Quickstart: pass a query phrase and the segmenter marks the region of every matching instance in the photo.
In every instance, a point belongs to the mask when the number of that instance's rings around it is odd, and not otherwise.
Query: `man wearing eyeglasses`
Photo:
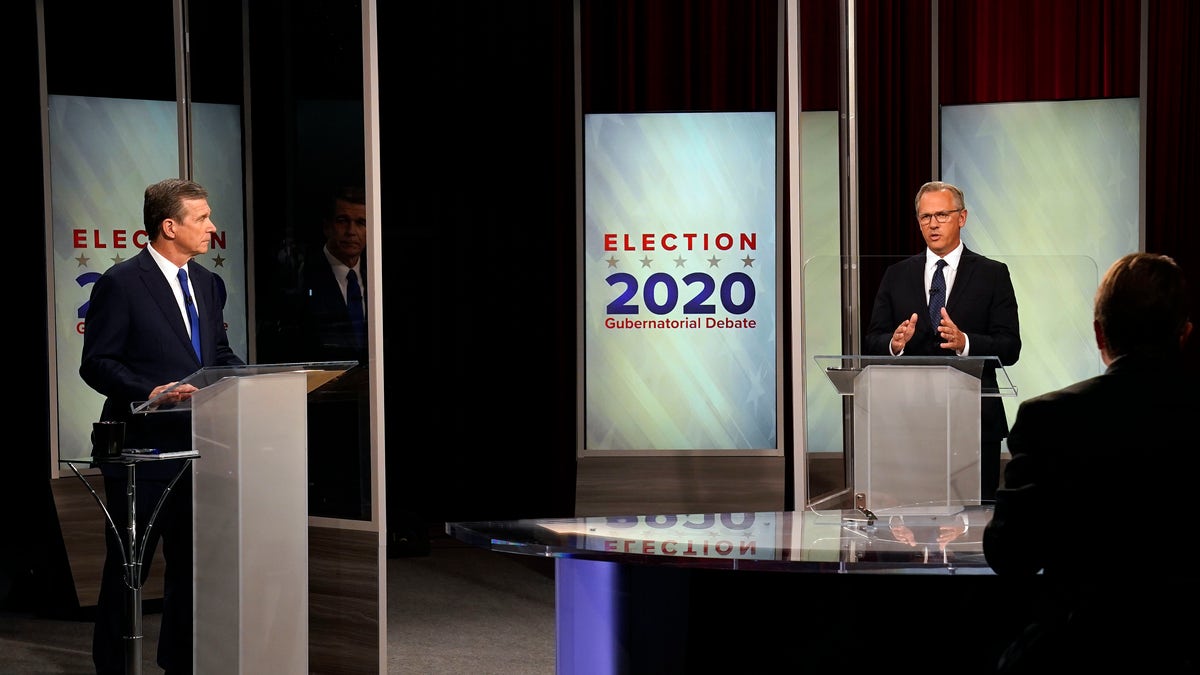
[[[972,252],[962,244],[960,236],[968,215],[961,189],[948,183],[936,181],[923,184],[915,196],[916,218],[927,247],[925,251],[887,267],[876,295],[865,340],[865,353],[875,355],[912,356],[996,356],[1005,367],[1017,362],[1021,347],[1017,302],[1007,265]],[[985,395],[981,400],[981,498],[992,502],[1000,480],[1000,443],[1009,429],[1001,398]],[[997,387],[994,368],[985,368],[981,385],[984,390]]]

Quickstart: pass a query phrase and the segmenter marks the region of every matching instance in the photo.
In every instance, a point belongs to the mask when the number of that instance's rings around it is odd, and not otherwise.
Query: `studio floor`
[[[555,633],[553,560],[494,553],[443,536],[433,536],[429,555],[393,558],[387,561],[387,673],[432,675],[466,673],[491,675],[555,673]],[[92,624],[86,620],[50,620],[23,614],[0,613],[0,673],[7,675],[83,675],[93,673],[90,652]],[[160,615],[152,611],[143,618],[143,674],[163,673],[153,660]]]

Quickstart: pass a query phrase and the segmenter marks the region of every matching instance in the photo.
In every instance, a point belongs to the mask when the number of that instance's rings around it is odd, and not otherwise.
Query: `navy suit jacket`
[[[366,361],[366,343],[357,341],[351,326],[349,312],[338,281],[322,249],[317,249],[307,255],[303,275],[304,287],[301,299],[301,326],[303,351],[297,355],[297,361],[355,360],[361,363]],[[360,263],[362,277],[366,276],[365,256]],[[365,299],[367,291],[363,278],[363,294]]]
[[[1114,574],[1114,561],[1097,562],[1098,551],[1118,550],[1162,528],[1169,534],[1173,518],[1186,517],[1195,504],[1190,482],[1200,469],[1193,421],[1200,410],[1200,384],[1186,371],[1180,354],[1145,352],[1120,356],[1100,375],[1021,402],[1008,442],[1012,457],[1005,470],[1005,488],[998,491],[994,515],[985,531],[984,549],[988,562],[998,573],[1033,574],[1044,568],[1046,575],[1097,576],[1106,584],[1119,578],[1152,577],[1163,571],[1159,569],[1142,574]],[[1092,517],[1093,541],[1065,534],[1073,508],[1079,508],[1083,518]],[[1194,564],[1162,565],[1187,571],[1194,577],[1197,573]],[[1166,517],[1165,528],[1154,516]]]
[[[106,397],[100,419],[127,422],[126,447],[191,447],[189,414],[171,413],[131,416],[131,402],[147,400],[155,387],[187,377],[202,366],[195,355],[173,289],[147,250],[110,268],[93,285],[85,320],[84,342],[79,374],[88,385]],[[200,319],[201,346],[204,366],[244,365],[230,347],[222,313],[228,295],[222,279],[192,260],[187,266]],[[169,425],[175,431],[168,432],[157,427]]]
[[[1194,421],[1200,408],[1200,383],[1187,371],[1178,350],[1126,354],[1112,362],[1103,374],[1027,400],[1020,404],[1007,442],[1013,458],[1005,468],[1004,488],[997,490],[994,514],[984,531],[983,550],[989,566],[999,575],[1030,576],[1042,569],[1054,603],[1046,620],[1046,635],[1055,634],[1068,669],[1020,670],[1024,672],[1100,672],[1081,661],[1081,657],[1101,660],[1103,665],[1138,666],[1125,672],[1197,672],[1178,669],[1178,661],[1190,658],[1195,669],[1194,622],[1162,610],[1164,602],[1177,607],[1194,607],[1200,600],[1200,574],[1191,562],[1170,559],[1189,535],[1189,515],[1196,502],[1191,482],[1200,470]],[[1018,642],[1016,656],[1036,666],[1053,653],[1029,643],[1025,654]],[[1155,555],[1166,556],[1162,565],[1148,562]],[[1060,611],[1064,620],[1053,620],[1054,610]],[[1153,659],[1172,664],[1169,670]]]
[[[1011,366],[1018,360],[1021,347],[1017,301],[1007,266],[964,248],[946,307],[951,320],[969,337],[970,356],[996,356],[1004,366]],[[888,355],[890,342],[897,326],[915,312],[919,318],[913,337],[902,352],[906,356],[954,356],[953,350],[942,349],[929,318],[924,276],[925,256],[923,252],[889,266],[885,272],[876,295],[865,340],[865,354]],[[1008,426],[1001,398],[986,395],[981,401],[981,440],[995,442],[1007,436]],[[983,387],[996,387],[996,377],[993,367],[983,373]]]

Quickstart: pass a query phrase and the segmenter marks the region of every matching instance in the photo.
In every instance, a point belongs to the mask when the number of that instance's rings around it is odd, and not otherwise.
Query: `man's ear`
[[[1193,325],[1191,321],[1187,321],[1184,325],[1181,333],[1180,340],[1180,345],[1181,349],[1185,347],[1192,331]]]
[[[1107,348],[1107,341],[1102,328],[1098,321],[1094,320],[1093,325],[1094,334],[1097,347],[1100,352],[1102,360],[1106,366],[1110,363],[1110,360]]]

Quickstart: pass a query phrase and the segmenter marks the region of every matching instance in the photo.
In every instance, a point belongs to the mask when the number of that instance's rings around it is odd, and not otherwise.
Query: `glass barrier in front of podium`
[[[133,404],[133,413],[150,415],[175,414],[192,411],[193,398],[171,403],[173,393],[177,387],[188,384],[204,389],[230,378],[303,372],[307,394],[306,424],[308,511],[309,516],[355,520],[371,520],[371,470],[369,446],[361,432],[364,420],[369,419],[369,370],[355,361],[320,361],[314,362],[208,367],[198,370],[153,399]]]

